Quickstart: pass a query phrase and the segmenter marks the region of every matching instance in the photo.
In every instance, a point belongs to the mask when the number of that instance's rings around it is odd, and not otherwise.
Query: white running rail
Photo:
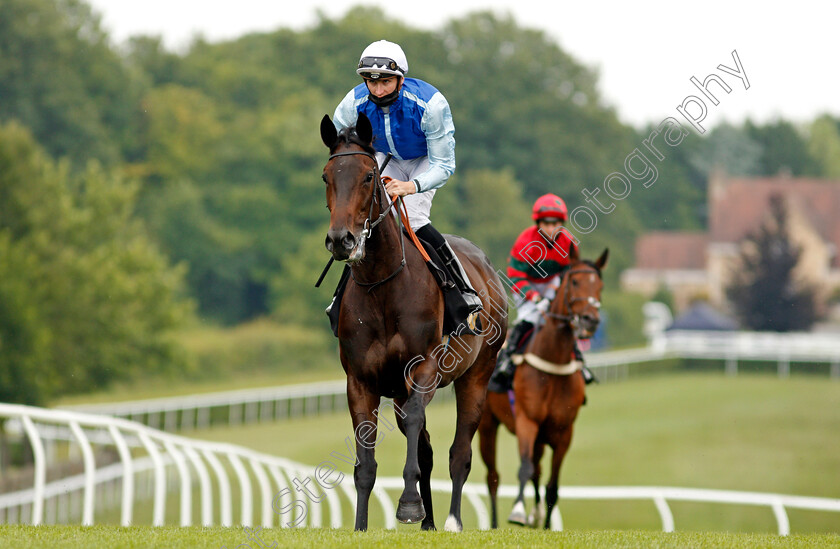
[[[79,512],[79,522],[84,525],[95,524],[95,510],[103,508],[96,498],[107,499],[108,491],[98,489],[110,483],[113,493],[119,485],[119,496],[120,524],[126,526],[134,523],[136,503],[146,490],[153,500],[151,524],[158,526],[168,523],[191,526],[196,515],[201,525],[288,527],[293,517],[302,526],[321,527],[325,525],[324,514],[328,515],[329,527],[336,528],[351,524],[355,498],[351,475],[332,476],[330,490],[320,483],[320,502],[302,506],[302,511],[283,518],[283,511],[304,498],[295,487],[311,482],[313,487],[326,478],[315,468],[233,445],[195,440],[152,429],[144,425],[118,418],[0,403],[0,418],[16,418],[22,425],[31,446],[34,459],[34,478],[32,488],[0,495],[0,522],[23,522],[35,525],[58,522],[74,522],[72,513]],[[675,525],[668,501],[686,501],[767,506],[774,513],[780,535],[790,534],[790,526],[786,510],[790,508],[840,512],[840,499],[819,498],[745,492],[655,487],[563,487],[560,498],[595,500],[650,500],[659,512],[664,531],[674,531]],[[46,453],[40,431],[44,426],[63,426],[72,432],[83,458],[83,474],[46,482]],[[396,528],[393,500],[404,485],[401,478],[378,478],[373,496],[383,514],[385,528]],[[463,495],[476,513],[479,529],[489,529],[486,486],[477,484],[467,484]],[[113,448],[120,457],[120,462],[96,468],[93,444]],[[177,492],[179,503],[177,513],[167,514],[168,492]],[[449,481],[433,480],[432,491],[450,493]],[[508,485],[499,487],[499,497],[514,498],[517,487]],[[563,528],[560,512],[555,508],[551,523],[554,530]],[[234,517],[235,500],[240,512]],[[525,491],[533,497],[533,487]],[[338,494],[344,494],[344,505]]]

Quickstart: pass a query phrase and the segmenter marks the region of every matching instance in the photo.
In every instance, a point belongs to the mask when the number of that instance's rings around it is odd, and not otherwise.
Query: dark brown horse
[[[328,115],[321,122],[321,138],[331,153],[323,172],[331,220],[325,245],[335,259],[349,263],[351,276],[340,304],[338,332],[341,362],[346,373],[348,401],[355,434],[357,457],[354,474],[357,497],[355,530],[368,529],[368,505],[376,474],[377,415],[381,397],[393,397],[398,425],[408,441],[403,477],[405,484],[395,517],[403,523],[421,522],[422,529],[435,530],[430,485],[433,456],[424,410],[438,388],[454,383],[457,406],[457,427],[450,453],[450,474],[453,484],[450,510],[445,526],[448,531],[461,531],[461,494],[471,466],[471,442],[478,425],[490,376],[506,332],[505,311],[494,304],[505,303],[504,289],[492,265],[480,249],[463,238],[447,236],[484,304],[479,334],[452,337],[446,346],[442,345],[443,297],[436,281],[417,248],[403,234],[391,211],[372,146],[372,130],[369,120],[361,113],[357,124],[338,133]]]
[[[508,521],[519,524],[533,523],[535,527],[540,521],[540,497],[539,492],[540,462],[546,444],[552,448],[551,474],[545,490],[545,528],[549,528],[551,512],[558,498],[559,474],[562,461],[570,445],[574,422],[585,397],[585,384],[579,363],[574,360],[575,339],[592,337],[599,323],[600,296],[602,288],[601,271],[607,261],[608,249],[594,262],[580,260],[574,244],[569,251],[571,262],[551,303],[543,324],[526,348],[514,377],[514,405],[512,411],[508,394],[489,392],[479,428],[480,452],[488,469],[487,480],[492,512],[491,526],[498,527],[496,494],[499,482],[496,466],[496,439],[500,422],[517,437],[521,463],[519,471],[519,493]],[[530,521],[525,515],[524,490],[529,480],[533,482],[536,493],[536,508]]]

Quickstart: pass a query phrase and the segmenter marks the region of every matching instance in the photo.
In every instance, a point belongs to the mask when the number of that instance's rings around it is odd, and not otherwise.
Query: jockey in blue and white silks
[[[371,122],[374,134],[374,146],[381,164],[385,154],[390,152],[393,156],[383,174],[394,179],[414,182],[416,193],[404,196],[411,226],[416,230],[428,224],[432,200],[437,189],[444,185],[455,169],[455,152],[454,125],[449,104],[439,90],[424,81],[412,78],[405,78],[392,103],[381,107],[371,100],[371,95],[366,83],[360,84],[348,93],[337,107],[333,120],[338,130],[355,124],[359,113],[363,112]]]
[[[410,225],[420,239],[429,245],[448,274],[447,280],[441,282],[448,311],[451,304],[456,317],[466,316],[467,325],[473,326],[482,304],[458,258],[446,240],[430,222],[430,212],[435,191],[443,186],[455,170],[455,128],[449,104],[441,92],[427,82],[405,76],[408,71],[408,61],[399,44],[381,40],[369,45],[361,55],[356,72],[364,81],[348,92],[335,110],[333,121],[338,131],[356,124],[360,112],[364,113],[372,125],[377,160],[381,166],[388,152],[394,155],[381,175],[390,200],[401,197],[406,208]],[[340,300],[343,289],[341,281],[334,300],[326,311],[335,325],[333,305]]]

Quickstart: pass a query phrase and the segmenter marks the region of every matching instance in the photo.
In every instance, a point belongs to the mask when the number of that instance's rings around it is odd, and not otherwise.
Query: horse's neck
[[[534,354],[547,361],[559,364],[565,364],[571,361],[573,355],[574,343],[574,336],[571,327],[565,324],[556,331],[553,326],[543,325],[537,333],[526,350],[526,352]]]

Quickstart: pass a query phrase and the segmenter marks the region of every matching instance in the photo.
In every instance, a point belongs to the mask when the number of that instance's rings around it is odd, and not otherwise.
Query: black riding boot
[[[477,314],[482,308],[482,302],[470,282],[457,256],[441,234],[430,223],[416,230],[416,234],[426,248],[432,258],[438,259],[444,272],[437,272],[432,269],[444,294],[448,320],[445,318],[445,331],[456,335],[475,334],[481,331],[481,324]],[[439,278],[442,273],[446,279]]]
[[[534,326],[531,322],[521,321],[514,326],[507,338],[507,342],[498,355],[496,368],[490,379],[490,384],[495,388],[491,390],[506,390],[512,387],[512,382],[516,367],[512,360],[512,356],[518,352],[524,345],[527,335],[533,330]]]
[[[470,313],[475,313],[482,310],[482,302],[472,285],[460,261],[448,243],[446,242],[435,250],[444,263],[449,273],[452,277],[462,295],[470,308]]]

